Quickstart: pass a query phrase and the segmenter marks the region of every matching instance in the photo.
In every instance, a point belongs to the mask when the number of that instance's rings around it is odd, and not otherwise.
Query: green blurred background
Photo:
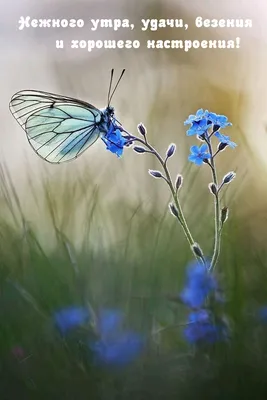
[[[228,1],[221,3],[213,1],[80,1],[76,2],[43,0],[39,2],[18,0],[0,5],[3,16],[1,42],[3,57],[1,64],[2,102],[0,210],[0,325],[0,398],[73,399],[98,398],[102,399],[193,398],[265,398],[266,347],[264,329],[255,322],[253,315],[258,306],[267,303],[266,278],[266,100],[266,25],[267,7],[264,1]],[[222,153],[217,164],[220,178],[230,170],[236,170],[238,176],[223,195],[222,205],[230,208],[230,216],[222,237],[222,252],[218,267],[227,295],[227,311],[235,333],[231,346],[198,354],[184,343],[180,329],[166,329],[160,334],[154,333],[161,328],[185,321],[187,309],[167,299],[178,294],[183,284],[186,265],[192,257],[182,231],[168,211],[169,193],[164,182],[154,180],[147,173],[148,168],[159,168],[151,155],[141,156],[126,149],[122,160],[105,151],[103,143],[97,143],[76,161],[62,165],[49,165],[37,157],[28,144],[24,133],[9,113],[8,104],[13,93],[22,89],[38,89],[80,98],[99,107],[105,107],[111,67],[119,74],[122,68],[126,68],[126,73],[113,99],[116,115],[128,131],[135,133],[137,124],[141,121],[146,125],[151,143],[163,154],[171,141],[177,144],[177,152],[170,162],[171,174],[183,173],[184,179],[181,200],[190,228],[207,255],[211,255],[213,240],[213,202],[207,186],[211,179],[208,169],[187,164],[187,156],[194,139],[186,137],[183,121],[200,107],[227,116],[234,126],[226,131],[239,146],[234,150],[228,149]],[[93,368],[87,358],[84,345],[74,339],[67,342],[58,337],[51,321],[53,310],[71,304],[89,304],[96,309],[100,307],[120,307],[126,312],[128,324],[149,337],[149,345],[145,355],[133,366],[120,373]],[[209,39],[230,38],[241,37],[241,48],[237,50],[193,50],[187,53],[180,50],[130,50],[86,52],[54,49],[56,39],[138,39],[144,42],[149,38],[162,39]],[[128,18],[136,24],[135,32],[98,31],[94,34],[88,30],[18,29],[18,18],[28,15],[35,18]],[[200,15],[207,18],[249,18],[253,20],[253,29],[198,29],[193,26],[195,18]],[[154,32],[142,32],[137,28],[141,18],[182,18],[191,25],[187,31],[167,29]],[[21,346],[25,353],[21,360],[11,352],[15,346]]]

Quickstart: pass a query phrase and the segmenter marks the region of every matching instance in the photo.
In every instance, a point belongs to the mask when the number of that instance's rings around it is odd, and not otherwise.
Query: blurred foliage
[[[2,167],[1,179],[0,268],[0,312],[1,316],[0,343],[0,399],[22,398],[29,399],[71,399],[75,398],[124,399],[171,398],[192,399],[197,397],[214,398],[266,398],[266,333],[255,317],[256,308],[267,301],[266,279],[266,246],[260,246],[253,234],[246,230],[247,221],[237,214],[239,203],[234,196],[229,196],[231,214],[223,235],[222,253],[218,269],[227,297],[227,310],[233,334],[231,343],[197,351],[188,347],[182,338],[182,328],[177,326],[186,319],[186,308],[173,300],[182,288],[186,263],[191,260],[191,254],[180,228],[166,207],[159,211],[156,197],[147,211],[141,204],[134,207],[125,200],[106,204],[106,197],[100,197],[93,181],[83,174],[59,182],[44,174],[40,192],[29,185],[28,198],[32,205],[30,215],[25,212],[7,169]],[[104,370],[94,367],[86,341],[89,333],[86,329],[79,332],[79,341],[74,334],[66,339],[61,337],[53,324],[52,315],[54,310],[73,304],[91,304],[96,311],[102,307],[120,308],[125,311],[128,325],[149,337],[146,353],[135,363],[122,371]],[[211,195],[201,189],[193,173],[187,176],[194,207],[189,216],[189,223],[207,254],[211,252],[213,223]],[[30,218],[38,207],[44,221],[36,226]],[[17,345],[26,353],[21,358],[13,353]],[[77,224],[82,207],[83,220]],[[188,200],[184,191],[183,202]],[[78,240],[74,240],[78,229]],[[153,185],[160,184],[153,179]]]

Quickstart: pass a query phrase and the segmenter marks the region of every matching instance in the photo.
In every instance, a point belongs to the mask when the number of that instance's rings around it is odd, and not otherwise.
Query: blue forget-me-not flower
[[[216,322],[213,319],[212,313],[204,309],[202,309],[197,311],[190,313],[188,319],[188,324],[184,330],[184,335],[186,339],[190,344],[209,343],[214,343],[220,341],[227,340],[229,331],[225,322],[221,320]]]
[[[216,131],[214,135],[218,138],[221,143],[224,143],[228,145],[229,147],[234,148],[238,145],[237,144],[230,140],[229,136],[224,135],[217,131]]]
[[[184,123],[184,125],[192,124],[193,122],[197,122],[203,119],[204,118],[205,118],[206,111],[202,110],[204,109],[199,109],[196,113],[195,115],[190,115]]]
[[[258,317],[261,322],[267,323],[267,306],[263,306],[259,308],[258,313]]]
[[[88,309],[85,307],[75,306],[71,306],[66,308],[65,308],[58,311],[54,313],[54,320],[55,324],[62,334],[66,334],[69,331],[78,327],[89,321],[90,317]]]
[[[103,135],[102,139],[106,145],[106,149],[114,153],[119,157],[121,157],[123,153],[123,147],[127,144],[128,140],[123,137],[120,129],[118,127],[117,129],[111,130],[104,136]]]
[[[211,125],[206,119],[204,119],[197,121],[193,121],[190,128],[187,131],[187,136],[198,135],[202,135],[206,133],[209,128],[210,124]]]
[[[197,261],[194,261],[189,264],[187,271],[187,277],[185,286],[180,295],[180,298],[183,303],[193,309],[189,314],[186,327],[184,330],[184,336],[189,343],[207,342],[212,343],[216,341],[225,339],[227,337],[228,329],[225,323],[221,318],[217,318],[215,323],[212,312],[203,308],[207,306],[206,301],[208,297],[212,295],[216,302],[221,303],[223,299],[219,291],[219,285],[214,275],[207,270],[207,267]]]
[[[90,347],[95,354],[96,360],[98,363],[117,366],[123,366],[128,364],[135,360],[135,359],[141,352],[144,345],[144,341],[141,335],[131,331],[125,331],[122,329],[123,315],[120,311],[114,310],[102,310],[99,315],[98,324],[99,339],[96,341],[90,344]]]
[[[229,122],[227,117],[223,115],[219,115],[215,113],[209,112],[207,109],[204,116],[206,120],[207,119],[209,123],[213,124],[216,130],[222,129],[228,126],[229,126],[233,125]]]
[[[211,124],[212,123],[205,118],[206,113],[203,109],[199,109],[196,113],[196,115],[190,115],[186,121],[185,120],[184,125],[188,125],[191,124],[191,126],[187,131],[187,135],[190,136],[195,135],[202,136],[200,135],[205,135]]]
[[[229,136],[221,134],[220,129],[222,129],[232,125],[228,120],[226,116],[210,112],[207,110],[199,109],[195,115],[190,115],[184,123],[186,125],[190,124],[191,126],[187,132],[188,136],[196,135],[199,140],[206,142],[206,143],[199,147],[195,146],[191,146],[191,154],[188,159],[197,165],[202,165],[204,160],[210,158],[212,163],[214,157],[228,146],[234,148],[238,145],[230,140]],[[220,144],[216,153],[212,154],[211,139],[213,135],[219,138]]]
[[[208,146],[205,144],[200,145],[202,146],[197,146],[195,145],[190,148],[191,154],[188,158],[188,160],[196,164],[197,165],[202,165],[204,160],[207,159],[211,158],[211,156],[208,152]]]
[[[187,277],[185,286],[180,295],[180,297],[183,303],[192,308],[197,308],[202,307],[208,295],[213,291],[218,290],[218,284],[213,274],[207,272],[207,267],[197,261],[192,261],[189,265],[187,269]]]
[[[215,113],[210,112],[207,110],[199,109],[196,113],[195,115],[190,115],[186,121],[185,120],[184,125],[186,125],[191,124],[191,128],[187,131],[187,135],[200,134],[197,130],[198,124],[200,124],[203,129],[206,125],[206,131],[212,124],[216,131],[232,125],[229,121],[227,117],[223,115],[219,115]]]

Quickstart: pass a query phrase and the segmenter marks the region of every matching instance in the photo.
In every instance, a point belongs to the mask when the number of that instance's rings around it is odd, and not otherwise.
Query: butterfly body
[[[114,107],[109,106],[102,110],[98,110],[101,112],[101,119],[99,124],[99,128],[100,132],[101,133],[105,136],[110,130],[116,129],[117,124],[114,116],[115,112]]]

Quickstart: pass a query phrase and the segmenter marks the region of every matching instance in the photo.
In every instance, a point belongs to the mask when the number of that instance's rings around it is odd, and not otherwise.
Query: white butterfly
[[[10,102],[10,111],[25,131],[29,142],[36,153],[45,160],[51,163],[60,163],[71,160],[76,158],[88,148],[89,148],[100,136],[109,148],[109,142],[111,137],[111,146],[110,150],[119,155],[122,151],[125,140],[120,133],[123,129],[118,125],[114,115],[114,108],[110,106],[111,99],[125,71],[124,69],[111,95],[110,94],[113,75],[112,69],[108,97],[108,105],[103,111],[86,102],[72,98],[45,92],[33,90],[27,90],[21,91],[13,95]]]

